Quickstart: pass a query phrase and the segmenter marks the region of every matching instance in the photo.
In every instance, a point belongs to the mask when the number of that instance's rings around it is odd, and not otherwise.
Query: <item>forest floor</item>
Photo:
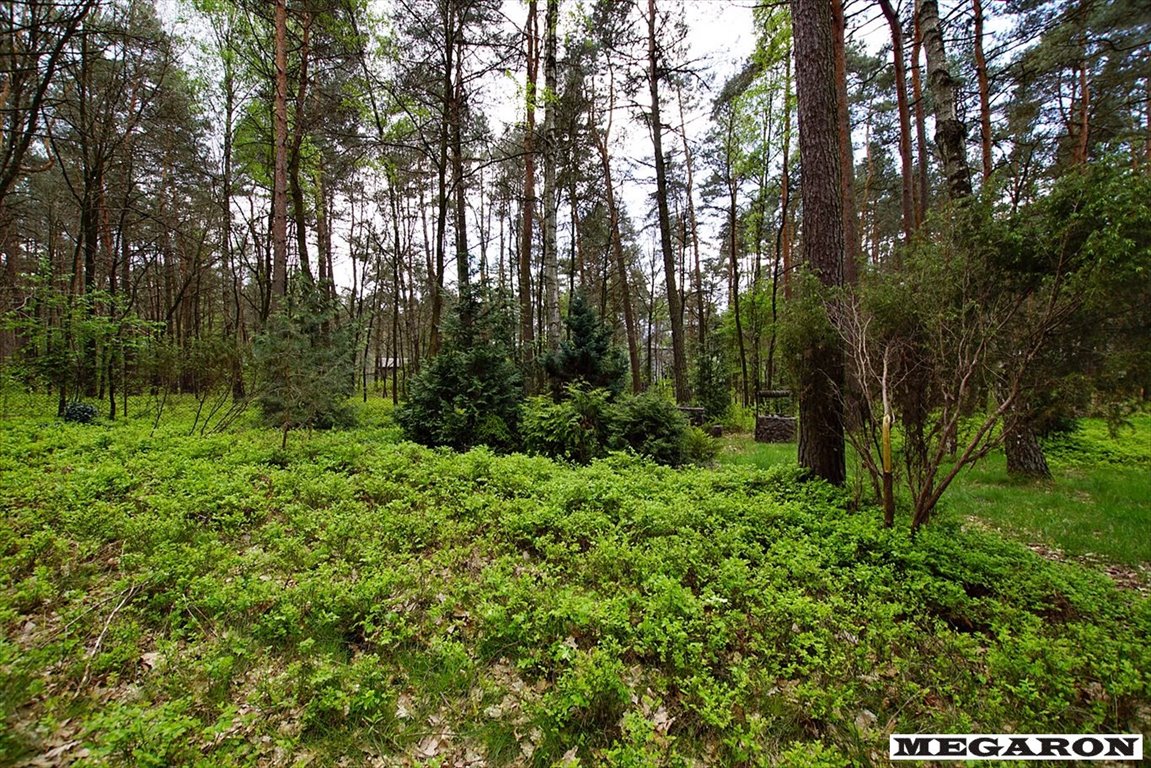
[[[721,765],[860,766],[886,764],[888,734],[895,732],[1151,732],[1151,600],[1106,569],[1146,570],[1151,447],[1146,416],[1115,440],[1095,424],[1051,450],[1055,480],[1034,485],[1008,482],[994,462],[966,475],[938,519],[912,540],[904,525],[885,531],[873,506],[854,511],[850,493],[796,480],[793,450],[728,437],[717,467],[670,470],[624,455],[576,468],[541,458],[429,450],[401,441],[384,406],[372,403],[355,430],[281,436],[246,417],[225,434],[197,434],[188,403],[177,403],[156,427],[147,415],[87,426],[11,414],[0,426],[0,765],[250,766]]]
[[[1024,479],[1008,476],[1002,452],[996,452],[960,475],[941,503],[942,514],[970,525],[999,531],[1051,559],[1071,559],[1105,570],[1125,585],[1151,593],[1151,470],[1151,414],[1144,413],[1131,416],[1126,423],[1112,430],[1100,419],[1082,419],[1074,431],[1045,441],[1045,450],[1052,473],[1051,479]],[[718,459],[721,464],[767,467],[795,461],[795,444],[780,445],[756,444],[747,433],[736,433],[726,437]],[[855,485],[852,494],[865,494],[860,466],[851,467]]]

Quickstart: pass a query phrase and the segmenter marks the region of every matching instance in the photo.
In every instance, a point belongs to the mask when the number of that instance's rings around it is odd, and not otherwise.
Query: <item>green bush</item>
[[[465,350],[449,349],[432,358],[412,383],[407,401],[396,409],[396,418],[407,438],[427,446],[447,446],[457,450],[464,450],[479,445],[487,445],[496,449],[509,450],[517,446],[522,392],[519,373],[507,358],[497,350],[482,346]]]
[[[412,383],[407,401],[396,409],[395,416],[408,439],[429,446],[447,446],[459,451],[483,444],[498,450],[512,450],[519,446],[519,427],[523,400],[522,377],[511,359],[508,346],[502,334],[507,321],[496,313],[483,314],[480,303],[472,299],[461,310],[467,319],[457,316],[456,326],[440,354],[432,358]]]
[[[585,464],[606,454],[614,434],[615,409],[609,401],[609,391],[602,389],[586,389],[570,385],[567,389],[567,399],[557,403],[547,396],[538,396],[529,400],[524,412],[522,431],[524,448],[530,452]]]
[[[96,417],[98,412],[95,407],[87,403],[75,402],[67,405],[64,411],[63,416],[64,421],[69,422],[87,424],[92,422]]]
[[[689,424],[673,403],[653,393],[644,393],[623,399],[620,403],[618,421],[618,434],[622,443],[639,454],[650,458],[659,463],[674,466],[682,465],[688,461],[685,444],[688,439]]]
[[[730,415],[732,403],[730,381],[728,377],[729,362],[723,346],[722,339],[716,331],[709,334],[706,344],[700,344],[694,370],[694,387],[696,404],[704,409],[705,419],[709,422],[723,422]]]
[[[689,427],[685,433],[682,441],[684,462],[699,465],[709,465],[715,460],[719,451],[719,443],[704,431],[696,427]]]
[[[614,450],[631,450],[658,463],[673,466],[710,463],[718,453],[718,444],[702,430],[690,427],[674,404],[653,392],[612,401],[608,390],[568,386],[566,399],[556,403],[546,396],[531,398],[525,407],[522,431],[524,448],[529,452],[585,464]]]

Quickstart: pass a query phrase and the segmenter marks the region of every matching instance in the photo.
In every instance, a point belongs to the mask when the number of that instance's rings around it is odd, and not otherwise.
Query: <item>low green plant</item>
[[[606,454],[610,447],[615,431],[616,408],[610,401],[610,394],[607,390],[568,386],[565,399],[556,403],[549,396],[538,396],[528,400],[525,407],[522,428],[523,444],[526,451],[585,464]]]
[[[876,513],[851,510],[845,491],[801,479],[793,460],[756,452],[766,465],[670,468],[627,453],[613,453],[582,466],[479,448],[463,454],[406,443],[386,424],[307,434],[280,450],[280,435],[252,422],[226,435],[189,435],[197,404],[189,397],[157,431],[145,413],[94,429],[21,415],[0,426],[0,764],[60,761],[105,766],[258,766],[291,757],[322,765],[367,763],[552,765],[557,762],[626,766],[749,765],[859,766],[882,760],[890,732],[1140,732],[1151,697],[1151,603],[1135,589],[1118,589],[1105,574],[1072,562],[1052,562],[994,531],[966,524],[950,510],[913,538],[905,527],[884,529]],[[1116,448],[1114,457],[1147,453],[1136,443]],[[1106,440],[1106,429],[1093,424],[1082,440]]]

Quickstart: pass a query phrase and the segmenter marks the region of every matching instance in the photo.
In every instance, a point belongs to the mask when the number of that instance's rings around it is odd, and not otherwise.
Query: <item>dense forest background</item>
[[[94,400],[114,420],[139,397],[192,392],[217,424],[254,397],[291,427],[335,420],[315,410],[318,394],[404,399],[431,361],[448,352],[533,394],[565,382],[555,365],[579,324],[607,323],[628,391],[657,388],[720,419],[731,404],[750,407],[761,391],[789,387],[799,396],[801,465],[842,481],[844,431],[880,483],[882,434],[898,422],[917,509],[935,504],[942,455],[972,460],[1001,442],[1018,472],[1047,472],[1036,436],[1092,408],[1117,414],[1147,393],[1151,150],[1151,17],[1144,2],[1115,0],[798,2],[754,7],[755,49],[745,62],[693,60],[687,3],[681,1],[459,0],[202,0],[161,10],[150,0],[76,0],[54,3],[0,2],[0,313],[0,372],[6,392],[51,392],[61,415],[78,399]],[[487,363],[463,352],[486,348]]]

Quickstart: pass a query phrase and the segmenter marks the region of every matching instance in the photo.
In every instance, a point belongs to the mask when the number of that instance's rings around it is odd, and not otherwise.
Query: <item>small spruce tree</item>
[[[566,323],[569,337],[561,343],[559,348],[544,357],[543,364],[551,382],[554,397],[558,402],[569,385],[582,384],[590,388],[603,388],[611,392],[613,396],[618,395],[623,389],[627,372],[627,361],[621,349],[612,343],[612,329],[601,320],[594,308],[580,292],[572,297]]]
[[[304,280],[292,281],[298,286],[290,296],[283,310],[271,316],[264,331],[255,339],[253,353],[259,387],[256,399],[267,421],[283,432],[282,447],[286,446],[288,432],[294,428],[311,428],[326,429],[350,424],[354,419],[347,402],[354,389],[354,346],[350,329],[337,324],[334,302],[314,286]]]
[[[483,302],[469,294],[464,294],[446,331],[444,346],[411,383],[408,398],[396,411],[396,418],[407,438],[427,446],[446,446],[464,451],[479,444],[499,450],[513,450],[519,446],[519,425],[524,394],[521,375],[511,358],[510,333],[512,320],[492,301]]]

